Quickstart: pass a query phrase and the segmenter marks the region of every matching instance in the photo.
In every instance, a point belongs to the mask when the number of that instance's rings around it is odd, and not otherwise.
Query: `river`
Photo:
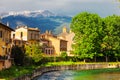
[[[41,76],[34,80],[120,80],[120,72],[118,69],[117,71],[111,70],[113,71],[106,69],[108,70],[104,69],[106,70],[91,70],[77,71],[68,70],[64,71],[57,71],[45,73]]]

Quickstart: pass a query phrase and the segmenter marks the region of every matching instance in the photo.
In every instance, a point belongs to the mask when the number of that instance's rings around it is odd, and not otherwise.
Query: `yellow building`
[[[50,52],[51,54],[58,55],[58,57],[62,51],[67,51],[67,41],[65,40],[57,38],[56,36],[52,35],[50,31],[46,31],[46,33],[43,34],[41,34],[40,38],[41,38],[42,41],[44,39],[44,44],[46,39],[47,40],[46,44],[48,44],[48,47],[45,48],[44,50],[44,53],[49,54]],[[48,48],[49,47],[49,48]]]
[[[64,25],[62,32],[63,33],[58,34],[57,38],[58,37],[60,39],[66,40],[68,42],[67,45],[67,52],[70,57],[72,55],[70,54],[72,50],[73,39],[75,35],[70,29],[69,33],[68,34],[67,29]]]
[[[39,40],[40,30],[37,28],[32,28],[25,26],[20,26],[16,28],[14,32],[12,32],[12,36],[11,36],[13,40],[15,45],[22,45],[26,43],[29,44],[34,44],[38,42],[39,42]]]
[[[9,68],[11,65],[11,57],[10,59],[11,51],[11,32],[14,31],[13,29],[1,23],[0,24],[0,70],[7,68]]]

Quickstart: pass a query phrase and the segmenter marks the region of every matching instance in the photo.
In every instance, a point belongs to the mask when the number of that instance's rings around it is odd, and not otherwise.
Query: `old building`
[[[32,28],[25,26],[20,26],[16,28],[14,32],[12,32],[12,36],[11,36],[14,42],[14,45],[22,45],[27,43],[28,44],[34,44],[38,42],[39,42],[39,40],[40,30],[37,28]]]
[[[46,43],[47,47],[44,48],[44,53],[49,54],[49,53],[52,54],[57,55],[61,55],[59,54],[63,51],[67,51],[67,41],[62,39],[57,38],[57,36],[54,36],[50,31],[46,31],[46,32],[40,35],[41,40],[45,43],[44,44]]]
[[[46,54],[43,55],[54,55],[54,46],[51,45],[51,41],[48,40],[43,38],[43,39],[40,40],[40,42],[42,46],[42,52]]]
[[[62,32],[63,33],[61,33],[56,36],[60,39],[66,40],[67,42],[67,52],[69,56],[72,54],[70,54],[72,50],[73,39],[75,35],[71,30],[68,32],[67,33],[67,29],[64,25]]]
[[[4,25],[5,24],[0,23],[0,70],[7,68],[8,68],[12,65],[11,62],[11,57],[10,59],[11,51],[11,32],[14,31],[13,29],[8,26]]]

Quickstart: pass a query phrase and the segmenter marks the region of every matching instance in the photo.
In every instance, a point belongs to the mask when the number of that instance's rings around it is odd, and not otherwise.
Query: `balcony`
[[[3,61],[9,59],[9,56],[0,56],[0,61]]]
[[[6,44],[7,44],[11,43],[11,39],[6,38],[5,40]]]

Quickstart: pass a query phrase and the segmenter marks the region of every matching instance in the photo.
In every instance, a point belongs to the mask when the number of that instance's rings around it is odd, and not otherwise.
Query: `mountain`
[[[50,30],[53,31],[54,34],[58,34],[55,30],[62,25],[63,27],[63,24],[70,24],[72,17],[66,16],[57,15],[47,10],[39,10],[37,11],[27,11],[15,12],[1,13],[0,16],[2,17],[2,21],[1,19],[2,23],[3,23],[5,24],[9,22],[10,27],[14,29],[17,27],[15,26],[27,25],[29,27],[38,27],[42,33],[46,31],[46,30]]]

